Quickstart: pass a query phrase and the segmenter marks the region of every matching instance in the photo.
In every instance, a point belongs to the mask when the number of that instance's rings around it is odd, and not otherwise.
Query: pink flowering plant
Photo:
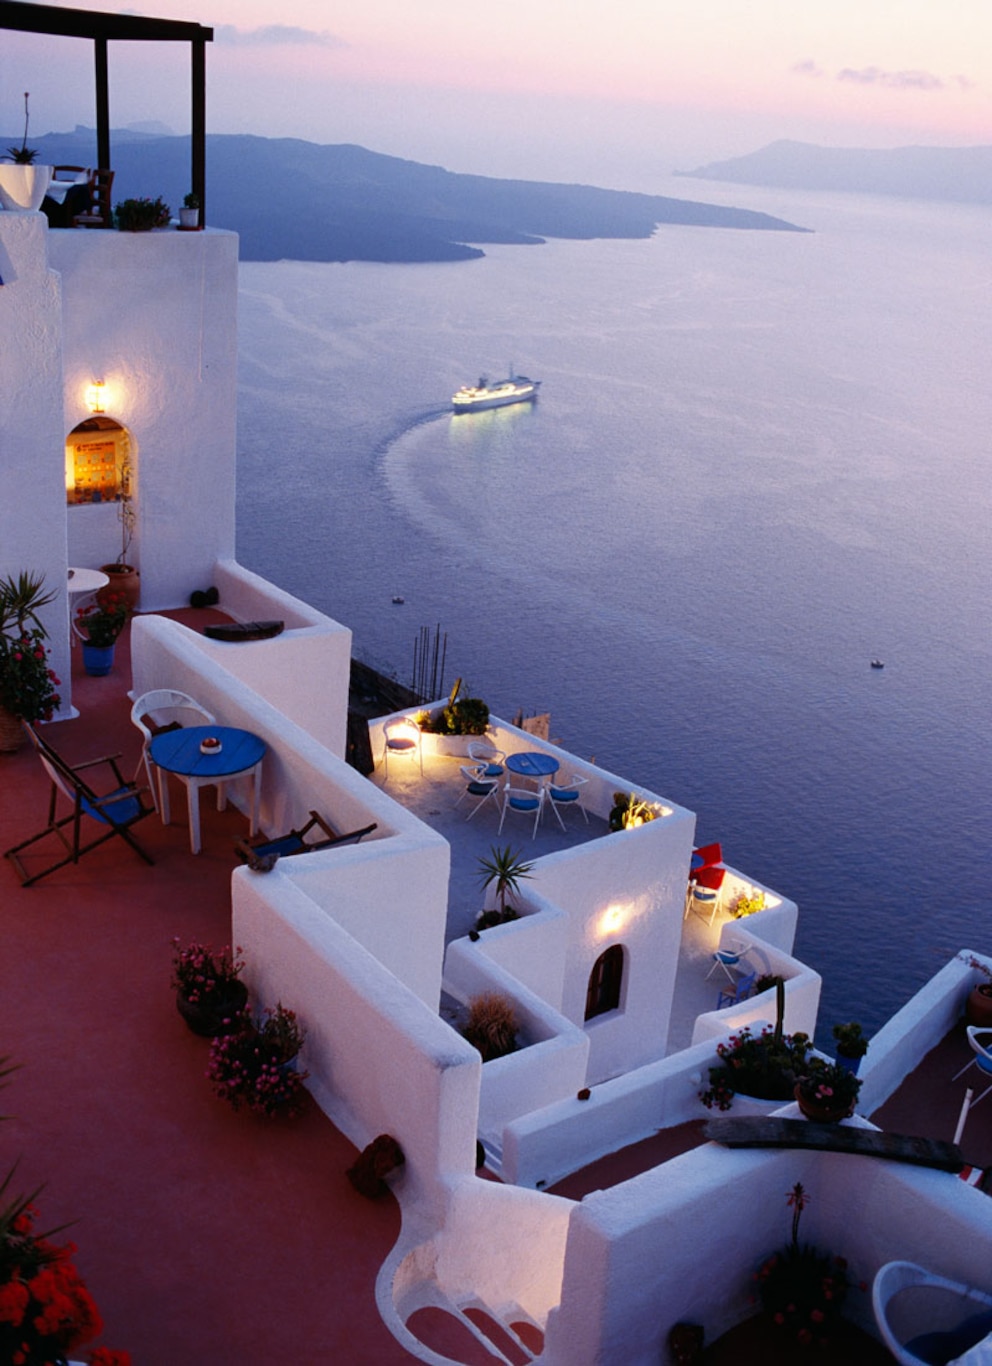
[[[852,1113],[863,1082],[855,1073],[839,1064],[830,1062],[823,1058],[814,1056],[807,1060],[804,1073],[797,1081],[803,1095],[808,1101],[832,1109],[843,1110],[848,1114]]]
[[[300,1111],[307,1072],[298,1068],[296,1058],[305,1040],[305,1031],[299,1023],[296,1014],[280,1002],[273,1008],[266,1009],[262,1022],[256,1021],[248,1008],[239,1013],[232,1032],[213,1039],[207,1073],[218,1097],[228,1101],[236,1111],[242,1108],[271,1117],[278,1115],[294,1115]]]
[[[210,946],[195,942],[184,946],[178,937],[173,939],[173,966],[172,987],[194,1005],[221,1005],[230,997],[232,984],[239,979],[245,965],[240,947],[233,951],[227,946],[218,952]]]
[[[809,1194],[798,1181],[787,1194],[787,1204],[792,1210],[792,1234],[790,1243],[767,1258],[753,1277],[758,1297],[765,1313],[786,1339],[801,1348],[830,1347],[850,1286],[846,1260],[799,1242],[799,1225],[802,1212],[810,1202]]]
[[[99,601],[78,609],[75,622],[77,633],[92,646],[105,647],[115,643],[127,624],[132,612],[131,603],[125,594],[108,590],[103,593]]]
[[[45,640],[48,634],[36,613],[42,607],[53,601],[56,594],[43,592],[44,577],[22,573],[15,579],[12,575],[0,580],[0,704],[15,716],[30,723],[50,719],[61,703],[61,697],[57,691],[60,681],[50,666]]]
[[[768,1026],[756,1037],[746,1025],[727,1040],[717,1045],[718,1065],[709,1068],[709,1087],[699,1094],[704,1106],[724,1111],[730,1109],[735,1094],[739,1093],[763,1099],[787,1101],[793,1098],[795,1084],[807,1071],[807,1055],[812,1043],[807,1034],[800,1032],[790,1035]]]

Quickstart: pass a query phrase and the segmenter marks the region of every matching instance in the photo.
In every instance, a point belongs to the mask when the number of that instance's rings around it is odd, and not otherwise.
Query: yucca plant
[[[499,992],[487,992],[472,998],[468,1005],[468,1019],[462,1034],[480,1053],[484,1062],[504,1056],[516,1050],[517,1021],[514,1006],[509,998]]]

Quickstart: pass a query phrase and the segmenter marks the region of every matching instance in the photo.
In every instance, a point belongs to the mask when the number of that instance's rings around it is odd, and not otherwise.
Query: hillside
[[[575,185],[497,179],[450,173],[441,168],[378,154],[354,145],[321,145],[295,139],[271,139],[242,135],[212,135],[207,138],[208,216],[211,225],[236,230],[241,236],[241,259],[399,262],[467,260],[484,255],[480,243],[536,245],[546,238],[648,238],[660,224],[756,230],[806,231],[765,214],[684,200]],[[120,132],[112,134],[114,201],[133,196],[161,196],[176,210],[188,188],[189,139]],[[70,134],[50,134],[32,141],[44,163],[92,164],[96,155],[94,130],[81,128]]]
[[[952,202],[979,204],[992,204],[992,146],[955,148],[909,147],[886,150],[828,148],[784,139],[743,157],[711,163],[691,171],[675,172],[679,176],[747,185],[809,190],[855,192]]]

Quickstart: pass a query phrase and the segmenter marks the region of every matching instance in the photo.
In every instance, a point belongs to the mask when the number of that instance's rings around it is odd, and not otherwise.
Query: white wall
[[[234,555],[235,533],[237,239],[235,234],[210,230],[198,233],[168,231],[138,234],[63,230],[46,232],[50,259],[62,280],[64,339],[64,393],[55,406],[61,426],[50,455],[58,467],[64,505],[64,442],[66,434],[89,415],[84,396],[94,378],[106,381],[106,413],[130,431],[137,520],[133,560],[141,569],[142,609],[177,606],[187,601],[191,590],[208,587],[215,560]],[[115,560],[120,548],[116,523],[100,562]],[[87,555],[94,550],[86,537]]]
[[[46,262],[47,221],[41,213],[0,212],[0,369],[0,468],[3,472],[3,496],[0,500],[0,575],[18,575],[22,570],[45,576],[45,589],[57,591],[58,598],[39,614],[49,634],[51,664],[61,681],[64,714],[68,713],[71,691],[66,575],[67,563],[62,395],[62,283]]]

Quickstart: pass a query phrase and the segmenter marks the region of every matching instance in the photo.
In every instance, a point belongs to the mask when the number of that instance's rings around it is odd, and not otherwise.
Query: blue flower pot
[[[115,645],[99,646],[84,642],[82,646],[84,669],[88,675],[100,677],[109,674],[113,666],[114,660]]]

